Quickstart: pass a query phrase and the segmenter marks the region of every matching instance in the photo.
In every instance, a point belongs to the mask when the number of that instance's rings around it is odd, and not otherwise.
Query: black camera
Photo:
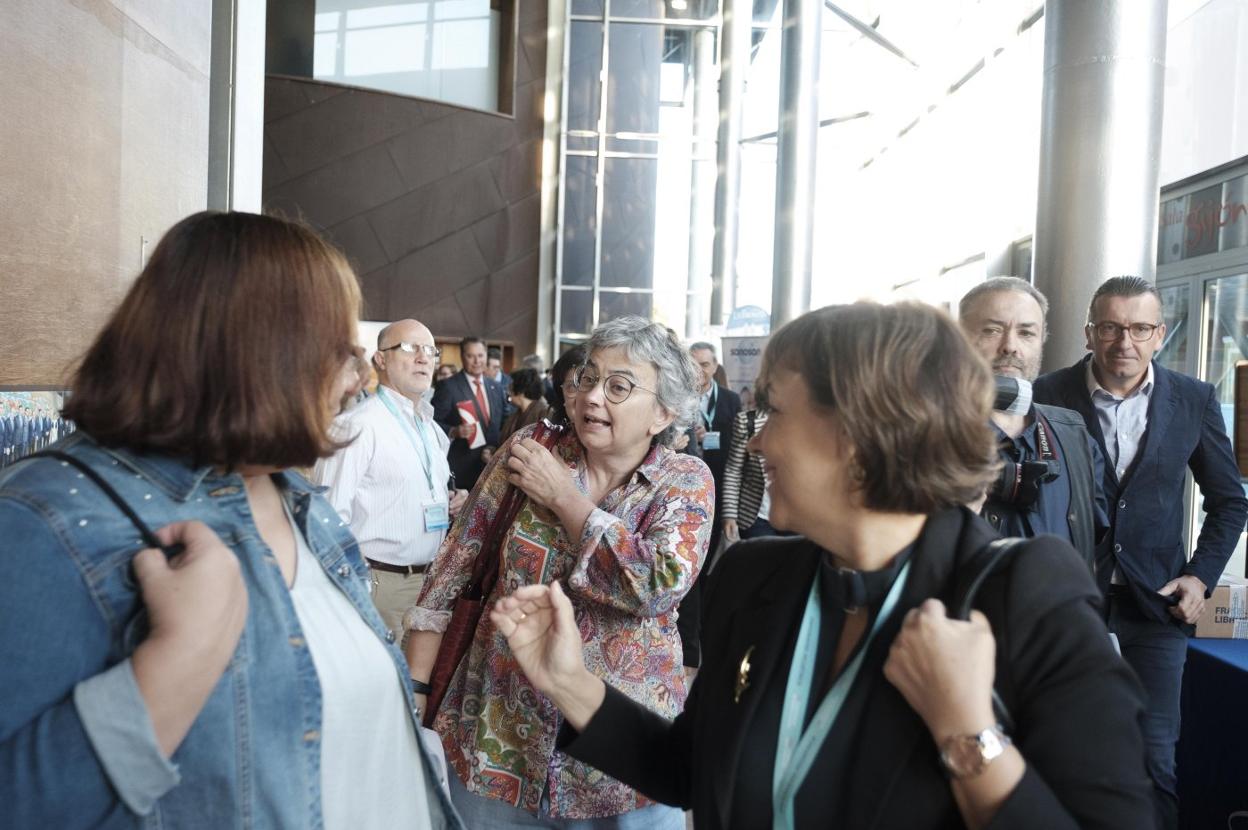
[[[1047,425],[1041,417],[1037,420],[1037,436],[1040,446],[1040,460],[1019,461],[1011,442],[1004,443],[1000,452],[1004,466],[989,493],[990,500],[1021,508],[1031,508],[1037,502],[1041,485],[1059,478],[1060,465],[1052,448],[1053,444]],[[1015,377],[995,376],[996,394],[993,408],[997,411],[1021,415],[1030,411],[1032,398],[1030,382]]]
[[[1031,461],[1016,461],[1003,452],[1002,456],[1003,464],[1001,472],[989,493],[990,500],[1021,508],[1032,508],[1038,499],[1040,487],[1044,484],[1059,478],[1059,465],[1054,461],[1049,460]]]

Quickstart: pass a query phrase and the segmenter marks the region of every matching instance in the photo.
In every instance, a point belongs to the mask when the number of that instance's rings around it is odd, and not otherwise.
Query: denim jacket
[[[278,564],[254,525],[241,476],[194,468],[177,459],[105,449],[80,432],[56,445],[100,473],[152,529],[192,518],[208,525],[237,554],[249,595],[248,621],[232,660],[181,745],[169,760],[161,754],[128,657],[145,635],[146,620],[130,560],[143,546],[133,525],[92,481],[66,462],[45,458],[21,462],[0,473],[0,533],[8,572],[0,583],[0,827],[320,828],[320,766],[321,693],[316,671]],[[353,537],[327,502],[297,474],[275,476],[298,527],[326,571],[380,638],[394,643],[370,600],[364,566]],[[422,745],[421,758],[434,827],[461,827]],[[392,644],[397,682],[405,685],[410,710],[414,712],[406,663]]]

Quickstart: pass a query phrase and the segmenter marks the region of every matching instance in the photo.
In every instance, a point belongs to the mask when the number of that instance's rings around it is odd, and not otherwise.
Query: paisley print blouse
[[[696,579],[709,541],[714,502],[714,481],[702,460],[655,445],[626,483],[608,494],[590,515],[579,538],[569,538],[554,512],[527,500],[504,539],[505,556],[498,585],[486,605],[524,585],[560,581],[575,608],[588,668],[622,692],[668,718],[679,713],[687,696],[675,608]],[[654,803],[625,785],[554,749],[562,718],[555,706],[531,686],[487,614],[482,617],[469,652],[456,673],[435,722],[450,763],[469,791],[537,813],[544,793],[548,793],[550,816],[575,819],[616,815]],[[416,630],[445,631],[455,599],[470,579],[472,565],[507,488],[508,442],[496,453],[433,562],[417,606],[406,614],[406,625]],[[552,451],[573,470],[584,471],[584,451],[572,429],[560,436]],[[516,434],[527,438],[532,426]]]

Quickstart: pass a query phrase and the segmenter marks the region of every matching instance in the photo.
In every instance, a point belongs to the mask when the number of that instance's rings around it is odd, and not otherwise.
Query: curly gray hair
[[[649,363],[655,367],[658,380],[655,391],[658,404],[676,417],[673,423],[657,436],[656,440],[663,445],[671,445],[678,435],[686,431],[692,424],[697,405],[700,380],[698,370],[676,333],[667,327],[638,316],[625,316],[600,324],[592,333],[586,344],[587,354],[592,355],[599,350],[621,349],[631,362]]]

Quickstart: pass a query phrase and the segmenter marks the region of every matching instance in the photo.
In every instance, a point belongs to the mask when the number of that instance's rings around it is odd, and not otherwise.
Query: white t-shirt
[[[390,653],[347,598],[327,576],[292,521],[298,551],[296,577],[289,593],[318,675],[322,697],[321,760],[321,798],[325,830],[362,830],[366,828],[426,828],[432,824],[422,762],[405,694]]]

